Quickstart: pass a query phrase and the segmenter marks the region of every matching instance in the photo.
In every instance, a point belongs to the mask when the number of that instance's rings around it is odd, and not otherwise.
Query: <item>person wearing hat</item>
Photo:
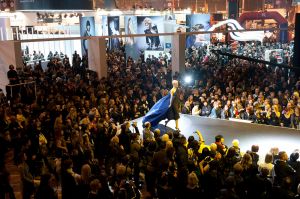
[[[90,33],[91,27],[91,25],[89,20],[87,20],[86,23],[86,29],[84,33],[84,37],[88,37],[92,36],[91,31]],[[87,41],[88,43],[87,39],[84,39],[83,42],[83,47],[85,52],[85,56],[88,52],[88,48]]]

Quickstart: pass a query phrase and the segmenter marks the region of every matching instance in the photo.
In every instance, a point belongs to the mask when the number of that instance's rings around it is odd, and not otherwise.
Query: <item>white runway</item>
[[[179,122],[179,127],[183,135],[187,138],[192,135],[195,130],[199,130],[202,134],[206,144],[209,145],[214,141],[214,137],[219,134],[223,135],[225,139],[225,143],[228,147],[232,146],[232,140],[237,138],[240,142],[240,147],[242,152],[247,152],[245,151],[250,150],[252,145],[255,144],[259,146],[259,152],[261,161],[263,161],[266,153],[273,147],[278,147],[280,151],[283,150],[290,154],[295,150],[300,148],[300,130],[286,128],[255,124],[250,124],[233,121],[214,119],[203,117],[187,115],[181,115]],[[137,119],[138,125],[141,133],[142,131],[142,118]],[[171,120],[167,126],[171,128],[175,129],[175,122]],[[164,120],[160,123],[164,125]],[[198,139],[197,135],[194,137]]]

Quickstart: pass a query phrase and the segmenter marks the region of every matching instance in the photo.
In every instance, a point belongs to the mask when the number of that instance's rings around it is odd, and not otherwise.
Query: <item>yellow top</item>
[[[173,87],[170,92],[171,92],[171,95],[175,95],[173,94],[175,93],[177,89],[174,87]]]

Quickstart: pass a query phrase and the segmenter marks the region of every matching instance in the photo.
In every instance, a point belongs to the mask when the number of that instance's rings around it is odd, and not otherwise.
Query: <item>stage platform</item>
[[[272,147],[277,147],[281,150],[285,151],[289,154],[296,149],[300,149],[300,130],[256,124],[225,120],[218,119],[214,119],[205,117],[186,115],[181,114],[179,122],[179,126],[181,133],[187,138],[192,135],[195,135],[195,138],[199,138],[192,132],[199,130],[202,134],[205,141],[205,144],[209,145],[214,141],[214,137],[220,134],[224,136],[225,140],[225,144],[228,146],[232,146],[232,140],[237,138],[240,142],[241,151],[245,152],[250,149],[253,144],[259,145],[260,148],[259,153],[263,162],[264,156]],[[140,118],[135,121],[137,121],[140,132],[142,132],[142,118]],[[170,121],[167,126],[170,128],[175,129],[175,121]],[[164,121],[160,121],[162,122],[159,124],[160,128],[164,128]]]

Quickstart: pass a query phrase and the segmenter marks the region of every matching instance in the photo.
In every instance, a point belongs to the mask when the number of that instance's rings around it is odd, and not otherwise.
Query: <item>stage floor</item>
[[[205,141],[205,144],[209,145],[214,141],[214,137],[220,134],[224,136],[225,140],[225,144],[230,147],[233,139],[239,139],[241,151],[245,152],[251,149],[251,147],[254,143],[260,147],[259,153],[262,162],[266,153],[273,147],[278,147],[280,151],[284,150],[289,154],[293,152],[296,149],[300,149],[300,130],[278,127],[256,124],[249,124],[240,122],[217,119],[213,119],[205,117],[186,115],[181,114],[181,117],[179,121],[179,126],[181,133],[187,138],[192,135],[195,130],[199,130],[202,134]],[[137,119],[138,125],[141,133],[142,131],[142,118]],[[167,126],[171,128],[175,129],[175,122],[171,120]],[[163,120],[160,124],[164,124]],[[198,139],[197,135],[194,137]]]

